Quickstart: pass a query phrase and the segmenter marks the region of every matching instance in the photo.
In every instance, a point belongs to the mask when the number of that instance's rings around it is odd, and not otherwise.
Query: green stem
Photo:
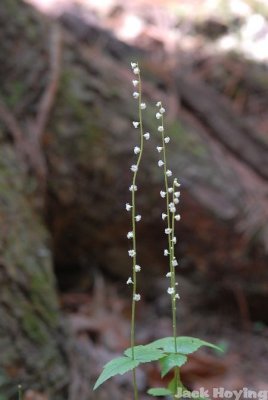
[[[169,192],[167,172],[167,162],[164,130],[163,129],[162,135],[162,139],[164,170],[164,176],[166,196],[167,220],[167,228],[172,230],[168,235],[169,259],[170,281],[170,286],[173,290],[173,293],[171,295],[172,321],[172,326],[174,342],[174,347],[176,353],[177,351],[177,343],[176,339],[177,335],[176,305],[176,299],[175,297],[176,293],[176,289],[175,268],[172,263],[174,256],[174,241],[173,243],[174,236],[175,218],[175,213],[171,213],[169,206]],[[175,380],[176,384],[176,393],[177,391],[180,380],[179,368],[176,366],[174,373]],[[164,129],[164,127],[164,118],[162,113],[161,118],[161,122]],[[174,195],[175,185],[173,180],[173,200],[174,202]]]
[[[132,190],[132,226],[133,238],[132,243],[135,254],[132,260],[132,278],[133,282],[132,299],[131,322],[131,339],[132,359],[136,358],[135,357],[134,346],[135,348],[135,327],[136,305],[135,296],[137,288],[137,274],[135,268],[137,259],[136,236],[136,222],[135,218],[136,214],[136,201],[135,190]],[[144,142],[143,131],[143,125],[141,105],[141,99],[142,91],[141,78],[139,73],[138,78],[139,84],[138,82],[139,96],[138,100],[139,114],[140,140],[140,150],[137,162],[137,171],[134,172],[132,183],[133,188],[136,184],[137,175],[142,157],[143,151]],[[138,392],[136,378],[136,369],[133,369],[133,373],[132,375],[133,379],[134,395],[134,399],[138,400]]]

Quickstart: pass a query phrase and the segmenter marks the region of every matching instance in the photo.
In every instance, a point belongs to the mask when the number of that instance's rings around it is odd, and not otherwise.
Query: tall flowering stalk
[[[167,167],[166,145],[170,142],[170,136],[165,136],[164,117],[165,110],[160,101],[157,103],[158,111],[155,116],[160,122],[158,130],[161,134],[162,146],[157,146],[157,151],[164,156],[158,162],[158,167],[163,168],[164,178],[164,184],[165,190],[160,192],[160,196],[166,199],[166,213],[162,213],[162,219],[167,221],[167,226],[165,229],[165,233],[168,238],[168,249],[164,249],[164,255],[169,257],[169,271],[165,276],[170,279],[170,285],[167,290],[167,292],[171,297],[172,321],[174,344],[174,350],[176,354],[178,352],[177,343],[177,329],[176,306],[176,302],[180,297],[176,290],[176,286],[177,288],[175,269],[178,264],[175,254],[174,248],[177,241],[175,234],[175,221],[180,221],[180,215],[175,213],[177,212],[176,206],[179,202],[180,192],[177,190],[180,185],[178,182],[177,178],[173,179],[173,183],[169,187],[169,181],[173,174]],[[175,370],[175,377],[176,387],[178,387],[180,380],[178,367]]]
[[[128,278],[127,283],[132,285],[132,301],[131,324],[131,349],[132,359],[135,360],[135,327],[136,303],[140,300],[141,296],[137,291],[137,274],[141,269],[137,262],[136,230],[136,223],[141,220],[141,215],[136,215],[136,195],[137,187],[136,182],[139,168],[142,157],[144,144],[144,139],[148,140],[150,137],[149,133],[144,134],[143,129],[142,110],[146,109],[146,104],[142,102],[142,87],[139,67],[137,63],[130,63],[134,74],[137,78],[132,81],[135,90],[133,93],[133,97],[138,100],[138,121],[133,121],[133,125],[135,129],[139,128],[140,134],[140,145],[134,147],[134,154],[138,156],[136,164],[133,164],[130,169],[133,173],[132,183],[129,189],[131,192],[131,205],[127,203],[126,206],[127,211],[131,211],[131,216],[132,230],[127,234],[127,238],[132,240],[132,249],[128,251],[129,255],[132,259],[132,276]],[[138,400],[138,393],[136,379],[136,370],[134,367],[133,372],[134,399]]]
[[[162,141],[162,145],[157,147],[157,151],[164,156],[158,162],[158,166],[164,170],[164,190],[160,190],[161,197],[166,199],[166,212],[162,214],[162,219],[167,221],[165,232],[168,238],[168,249],[164,249],[164,255],[169,257],[169,272],[165,275],[171,280],[167,292],[171,297],[173,337],[161,338],[146,345],[135,346],[135,325],[136,303],[142,298],[137,291],[137,273],[142,269],[137,263],[136,230],[136,223],[141,220],[141,215],[136,214],[136,193],[138,188],[136,183],[142,157],[144,144],[144,140],[149,140],[150,132],[143,133],[143,128],[142,111],[146,108],[146,104],[142,102],[142,90],[140,74],[140,70],[137,63],[130,63],[136,79],[132,80],[134,88],[133,96],[138,102],[138,121],[133,121],[132,123],[135,129],[139,129],[140,135],[140,141],[139,146],[134,146],[134,153],[137,157],[137,162],[129,167],[133,173],[132,183],[129,189],[131,192],[131,204],[126,203],[126,210],[131,212],[131,231],[127,232],[127,237],[132,243],[131,249],[127,251],[132,259],[132,275],[127,279],[127,284],[132,286],[132,304],[131,327],[131,347],[123,351],[123,355],[108,362],[104,367],[94,386],[94,391],[108,379],[116,375],[132,371],[134,394],[134,400],[138,400],[138,392],[136,378],[136,368],[143,363],[148,363],[159,360],[163,378],[169,371],[174,370],[174,379],[168,383],[167,388],[152,388],[147,391],[151,396],[173,396],[174,400],[179,397],[179,389],[185,389],[180,380],[179,368],[187,362],[187,356],[197,350],[202,346],[206,346],[219,350],[216,346],[202,340],[190,337],[177,337],[176,314],[176,302],[179,296],[176,290],[177,286],[175,272],[176,267],[178,264],[175,254],[174,248],[177,241],[175,234],[175,221],[180,221],[180,215],[176,213],[176,207],[179,202],[180,194],[178,190],[180,185],[175,177],[171,186],[168,185],[173,173],[167,167],[166,146],[170,141],[169,137],[165,135],[164,122],[164,116],[165,110],[160,102],[157,103],[158,110],[156,117],[160,122],[157,130],[161,133]]]

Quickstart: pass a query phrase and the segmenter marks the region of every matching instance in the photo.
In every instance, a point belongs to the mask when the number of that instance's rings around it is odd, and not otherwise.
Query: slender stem
[[[22,400],[22,387],[19,383],[18,388],[18,400]]]
[[[132,241],[134,253],[132,266],[132,279],[133,283],[132,298],[131,326],[131,343],[132,359],[136,358],[135,357],[135,349],[134,351],[135,343],[135,326],[136,306],[136,302],[135,298],[137,287],[137,275],[135,267],[137,259],[136,232],[136,219],[135,221],[136,213],[136,197],[134,188],[136,184],[137,175],[142,157],[143,151],[144,142],[143,133],[143,125],[141,105],[141,101],[142,89],[140,73],[138,75],[138,85],[139,95],[138,100],[139,116],[140,138],[140,150],[137,162],[137,169],[134,173],[132,183],[133,186],[131,202],[132,200],[132,227],[133,237]],[[132,374],[133,378],[134,398],[136,400],[138,399],[138,392],[136,380],[136,369],[134,369]]]
[[[172,326],[174,342],[174,347],[176,353],[177,351],[177,343],[176,339],[177,335],[176,307],[176,289],[175,268],[173,264],[174,256],[174,237],[175,217],[175,213],[170,211],[169,202],[170,198],[168,189],[167,162],[165,140],[164,130],[163,129],[162,135],[162,139],[164,170],[164,176],[166,196],[167,220],[167,228],[172,230],[168,235],[169,259],[170,281],[170,286],[173,290],[171,297],[172,319]],[[176,385],[176,393],[180,381],[179,368],[176,366],[174,374]],[[174,195],[175,185],[173,180],[172,192],[173,194],[173,202],[174,200]],[[162,113],[161,118],[161,122],[164,129],[164,127],[164,118]]]

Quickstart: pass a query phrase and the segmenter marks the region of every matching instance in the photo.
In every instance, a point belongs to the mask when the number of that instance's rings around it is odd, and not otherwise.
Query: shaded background
[[[178,308],[179,334],[201,337],[220,344],[226,349],[223,356],[201,351],[191,357],[188,365],[182,368],[182,376],[188,388],[223,386],[231,391],[247,387],[256,390],[267,390],[268,280],[267,262],[268,176],[267,106],[268,90],[268,7],[265,1],[156,1],[153,5],[148,1],[58,1],[32,0],[27,3],[16,0],[2,0],[0,7],[0,217],[2,229],[0,235],[0,350],[0,400],[16,398],[16,384],[23,383],[25,399],[131,399],[131,381],[128,375],[108,381],[97,393],[92,393],[92,385],[105,363],[122,352],[129,344],[130,292],[125,282],[130,273],[127,235],[130,225],[129,215],[125,211],[125,203],[129,200],[130,166],[133,162],[133,147],[138,143],[137,132],[131,127],[137,113],[132,91],[130,62],[137,59],[142,71],[144,100],[148,103],[143,122],[153,138],[147,144],[139,181],[138,208],[143,218],[138,227],[141,301],[138,308],[137,341],[144,343],[171,333],[170,313],[163,250],[166,246],[161,215],[164,205],[159,193],[163,186],[163,179],[157,165],[158,156],[155,147],[160,143],[156,132],[155,103],[161,98],[167,110],[168,130],[172,142],[168,147],[170,168],[182,183],[181,220],[177,227],[178,278],[181,297]],[[141,397],[146,399],[146,389],[160,383],[159,371],[154,364],[137,371]]]

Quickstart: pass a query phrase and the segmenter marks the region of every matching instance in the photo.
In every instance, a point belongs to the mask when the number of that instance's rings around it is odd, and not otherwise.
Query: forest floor
[[[268,327],[260,323],[251,323],[240,318],[235,309],[233,316],[216,311],[211,313],[206,310],[193,311],[188,309],[183,297],[179,304],[178,320],[179,334],[197,337],[219,344],[226,350],[220,355],[210,351],[200,350],[191,356],[188,363],[181,370],[183,380],[187,387],[193,390],[203,387],[212,392],[214,387],[223,387],[227,390],[240,390],[245,387],[252,390],[268,390],[267,374],[268,368]],[[127,296],[127,288],[122,294],[122,287],[123,283],[107,281],[99,275],[95,283],[95,287],[91,294],[81,293],[66,293],[61,296],[62,306],[67,316],[79,344],[93,361],[94,369],[92,379],[96,379],[105,363],[118,356],[129,346],[131,307],[130,300]],[[171,336],[171,325],[170,310],[165,289],[163,293],[152,299],[143,299],[139,304],[137,315],[137,332],[136,339],[138,344],[145,344],[153,340],[167,336]],[[139,388],[145,400],[147,388],[162,385],[157,363],[138,369],[138,376]],[[125,399],[132,399],[131,384],[131,375],[126,375],[114,378],[115,387],[123,391]]]

